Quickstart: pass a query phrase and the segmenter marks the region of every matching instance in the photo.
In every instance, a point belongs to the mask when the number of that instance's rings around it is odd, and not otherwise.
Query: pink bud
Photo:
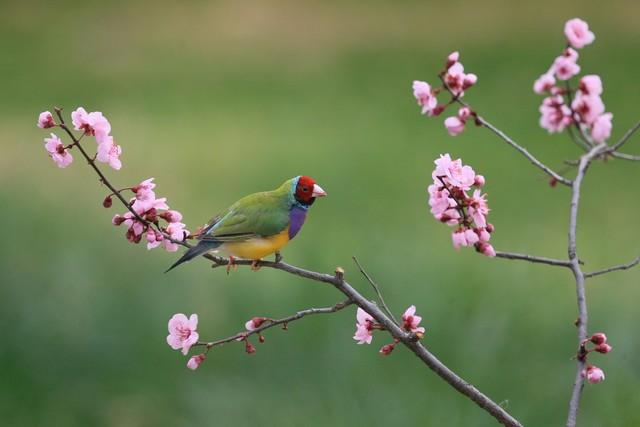
[[[494,230],[494,226],[490,223],[488,224],[487,224],[486,228],[487,232],[492,233]]]
[[[593,344],[597,345],[604,344],[607,342],[607,338],[605,334],[603,333],[596,333],[591,336],[590,340]]]
[[[45,111],[45,112],[40,113],[39,118],[37,124],[38,127],[44,129],[54,127],[56,126],[56,124],[51,113],[49,111]]]
[[[254,346],[248,341],[245,341],[245,350],[247,354],[252,354],[256,352],[256,350]]]
[[[379,351],[380,354],[384,356],[387,356],[391,354],[395,347],[395,344],[393,343],[391,344],[383,345]]]
[[[248,331],[252,331],[258,328],[268,319],[264,317],[254,317],[245,323],[245,327]]]
[[[122,224],[126,219],[126,218],[120,215],[116,214],[112,219],[112,224],[118,226]]]
[[[458,51],[454,51],[447,57],[446,68],[448,69],[455,63],[459,60],[459,53]]]
[[[463,89],[467,89],[472,86],[476,84],[478,79],[476,75],[474,74],[468,73],[470,74],[466,74],[463,80]]]
[[[582,378],[586,378],[589,383],[597,383],[602,382],[605,378],[604,372],[598,367],[592,365],[588,365],[585,369],[582,370],[581,374]]]
[[[192,356],[187,363],[187,367],[192,370],[196,370],[205,359],[206,357],[207,356],[203,353],[195,356]]]
[[[596,351],[603,354],[609,353],[612,349],[613,348],[609,345],[605,343],[601,344],[600,344],[595,347],[595,351]]]
[[[480,175],[476,175],[474,179],[474,186],[479,187],[481,187],[485,185],[485,180],[484,176]]]
[[[106,208],[110,208],[112,205],[112,199],[111,195],[108,195],[103,201],[103,207]]]

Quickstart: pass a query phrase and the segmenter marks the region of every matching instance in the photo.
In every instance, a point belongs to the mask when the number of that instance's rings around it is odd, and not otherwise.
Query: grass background
[[[549,136],[537,126],[539,98],[530,88],[563,46],[563,22],[577,15],[589,21],[597,41],[580,52],[583,71],[601,75],[605,83],[604,102],[614,114],[614,139],[637,120],[640,34],[638,2],[482,2],[277,1],[161,2],[133,1],[1,2],[0,7],[0,144],[0,203],[3,221],[0,266],[0,320],[4,337],[0,350],[0,412],[4,425],[95,426],[222,425],[494,425],[493,420],[399,348],[389,359],[376,354],[385,339],[377,335],[371,347],[353,345],[353,311],[295,322],[287,333],[273,330],[255,356],[247,357],[239,345],[216,349],[195,374],[184,367],[186,359],[166,346],[166,322],[174,312],[199,313],[201,337],[216,338],[234,333],[253,315],[284,316],[304,307],[334,304],[339,297],[332,289],[275,271],[242,269],[228,277],[201,260],[163,276],[162,272],[177,256],[128,244],[109,220],[116,211],[101,208],[104,191],[81,160],[61,171],[47,159],[35,121],[40,111],[63,105],[68,113],[78,105],[105,112],[124,151],[121,172],[107,172],[117,186],[129,186],[153,175],[159,194],[184,213],[191,230],[244,194],[272,188],[293,175],[314,176],[330,195],[315,205],[301,235],[283,251],[286,261],[325,272],[342,265],[354,286],[369,293],[349,259],[355,253],[383,288],[389,304],[399,313],[415,303],[427,329],[426,346],[462,376],[504,405],[526,425],[560,425],[564,420],[574,373],[576,303],[571,274],[561,269],[482,257],[470,250],[454,252],[448,230],[430,217],[425,195],[434,157],[448,151],[486,176],[496,249],[565,257],[569,194],[566,188],[551,189],[538,171],[485,130],[471,128],[455,139],[448,137],[440,120],[421,117],[410,90],[412,79],[434,81],[447,53],[460,49],[466,69],[479,75],[479,84],[466,95],[475,108],[554,168],[580,154],[564,135]],[[580,418],[581,426],[632,426],[640,424],[638,270],[589,280],[590,328],[607,332],[615,352],[591,360],[606,371],[606,383],[586,387]],[[631,259],[638,254],[638,164],[613,161],[594,165],[586,181],[579,224],[579,252],[589,271]]]

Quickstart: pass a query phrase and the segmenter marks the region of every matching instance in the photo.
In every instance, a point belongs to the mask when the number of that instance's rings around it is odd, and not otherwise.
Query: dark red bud
[[[386,344],[388,345],[384,345],[379,351],[380,354],[384,356],[388,356],[394,350],[395,346],[395,344]]]
[[[247,354],[252,354],[256,352],[256,350],[254,346],[248,341],[245,341],[245,350]]]
[[[552,177],[549,182],[549,185],[553,188],[555,188],[557,186],[558,180],[556,178]]]
[[[433,116],[438,116],[445,110],[446,106],[441,104],[440,105],[436,105],[430,114]]]
[[[260,343],[264,343],[265,341],[265,337],[263,335],[259,335],[259,341]]]
[[[607,340],[606,335],[603,333],[596,333],[591,336],[590,340],[593,344],[598,345],[605,344]]]
[[[487,224],[486,228],[487,232],[492,233],[494,230],[494,226],[490,223],[488,224]]]
[[[253,317],[251,320],[254,327],[255,328],[259,328],[267,319],[268,318],[262,317]]]
[[[112,199],[111,195],[108,195],[103,201],[103,207],[106,208],[110,208],[112,205]]]

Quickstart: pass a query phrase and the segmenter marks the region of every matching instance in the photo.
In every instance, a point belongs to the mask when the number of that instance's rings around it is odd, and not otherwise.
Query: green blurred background
[[[554,168],[579,154],[565,135],[548,137],[537,125],[540,97],[532,93],[532,84],[563,46],[563,22],[578,15],[589,22],[598,39],[580,52],[583,71],[603,76],[607,109],[614,113],[614,138],[638,119],[639,92],[640,5],[636,2],[423,2],[346,1],[38,2],[24,0],[0,5],[0,113],[0,201],[3,223],[0,264],[0,306],[3,340],[0,350],[0,414],[4,426],[357,425],[491,426],[495,421],[449,387],[402,348],[386,359],[376,353],[388,340],[379,334],[371,347],[353,344],[354,310],[293,323],[288,332],[271,330],[255,355],[247,356],[239,344],[216,349],[196,373],[185,369],[186,358],[165,345],[167,319],[176,312],[200,313],[200,335],[208,340],[233,334],[253,315],[284,316],[306,307],[333,304],[342,298],[332,288],[275,271],[242,269],[229,276],[199,260],[164,276],[163,271],[178,255],[129,244],[109,220],[121,207],[106,211],[100,204],[106,192],[81,160],[61,171],[48,159],[41,142],[46,133],[34,127],[39,112],[56,106],[104,111],[124,152],[121,172],[107,171],[117,186],[127,186],[155,176],[159,196],[166,196],[192,230],[244,194],[273,188],[292,175],[309,174],[330,194],[314,206],[303,232],[283,253],[288,262],[327,273],[343,265],[350,281],[364,293],[372,294],[350,260],[356,254],[379,283],[396,313],[415,303],[428,331],[424,344],[453,369],[503,405],[528,426],[563,424],[574,373],[576,303],[573,281],[568,271],[452,250],[448,229],[430,217],[425,195],[434,159],[444,151],[461,158],[486,176],[496,249],[565,257],[569,191],[548,186],[545,177],[487,131],[471,128],[455,139],[447,135],[441,120],[422,117],[410,91],[412,79],[434,81],[447,53],[460,49],[466,69],[479,75],[479,84],[466,95],[475,108]],[[615,351],[591,358],[608,375],[604,384],[587,386],[579,419],[584,426],[639,426],[639,270],[596,278],[588,283],[591,332],[605,330]],[[588,271],[629,260],[638,254],[637,187],[640,165],[613,161],[594,165],[587,178],[580,217],[579,251]],[[638,153],[638,140],[627,148]]]

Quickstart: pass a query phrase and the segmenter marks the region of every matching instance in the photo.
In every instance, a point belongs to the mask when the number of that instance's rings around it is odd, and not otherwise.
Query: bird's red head
[[[316,197],[321,197],[326,196],[326,192],[310,177],[306,176],[300,176],[295,190],[295,197],[298,202],[305,204],[312,204]]]

